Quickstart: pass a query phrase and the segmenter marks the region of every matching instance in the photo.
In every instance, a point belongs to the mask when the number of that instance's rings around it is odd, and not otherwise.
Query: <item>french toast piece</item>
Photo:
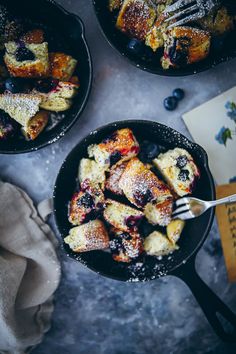
[[[171,188],[178,196],[182,197],[192,193],[196,183],[200,176],[200,172],[193,159],[191,155],[185,149],[179,148],[174,148],[176,149],[170,150],[163,154],[160,154],[157,158],[152,161],[155,166],[161,173]]]
[[[24,42],[24,43],[31,44],[42,44],[44,41],[44,31],[40,29],[36,29],[29,31],[21,36],[20,40]]]
[[[198,24],[205,30],[210,32],[212,35],[217,36],[221,35],[230,31],[234,29],[234,19],[232,15],[228,12],[227,8],[223,6],[215,11],[214,11],[207,16],[199,20],[198,19]]]
[[[106,138],[99,144],[90,145],[88,148],[88,153],[89,157],[94,158],[97,163],[104,167],[104,169],[109,170],[110,167],[117,164],[128,160],[135,156],[139,153],[139,145],[131,130],[129,128],[125,128],[116,131]]]
[[[182,232],[185,225],[185,221],[179,219],[175,219],[170,222],[167,227],[167,236],[170,241],[174,244],[178,241],[180,237]]]
[[[169,255],[179,248],[178,246],[170,242],[168,238],[164,235],[157,231],[153,231],[144,241],[144,249],[148,255],[160,257],[159,256]]]
[[[151,28],[155,20],[156,16],[156,12],[155,8],[150,1],[138,0],[125,0],[121,8],[117,20],[116,27],[120,30],[127,35],[132,38],[132,37],[136,38],[140,40],[145,40],[147,34]]]
[[[171,221],[171,217],[173,209],[173,199],[171,198],[166,198],[166,199],[156,202],[157,201],[151,202],[150,202],[145,206],[144,211],[145,216],[150,223],[154,225],[167,226]]]
[[[123,0],[109,0],[109,9],[112,13],[112,11],[120,9],[121,6],[123,2]]]
[[[140,211],[130,207],[126,205],[110,199],[106,199],[106,207],[103,214],[106,221],[110,224],[116,228],[120,230],[125,231],[135,230],[138,224],[143,217],[143,213]]]
[[[128,263],[137,258],[143,251],[143,243],[139,233],[136,231],[126,232],[119,230],[115,228],[112,228],[111,230],[110,237],[111,235],[110,247],[112,254],[113,259],[118,262],[123,262]]]
[[[75,227],[71,229],[68,236],[64,240],[65,243],[69,245],[69,246],[73,251],[78,253],[82,252],[86,252],[96,250],[100,250],[104,249],[109,248],[109,238],[108,233],[103,222],[99,220],[94,220],[85,224]]]
[[[75,59],[71,56],[64,53],[58,52],[54,52],[56,53],[50,53],[49,56],[51,75],[52,77],[61,81],[69,81],[71,78],[74,72],[77,65],[77,60]]]
[[[32,118],[31,118],[26,127],[22,127],[22,131],[27,140],[33,140],[38,137],[39,134],[43,131],[46,126],[48,122],[49,114],[49,112],[41,110]]]
[[[119,186],[119,182],[122,175],[126,167],[127,163],[128,162],[125,162],[123,163],[113,167],[110,171],[109,176],[106,181],[105,187],[106,189],[107,190],[117,195],[123,195],[123,191],[122,190]]]
[[[105,204],[104,194],[98,186],[92,186],[89,180],[85,180],[81,185],[81,188],[79,192],[75,192],[69,205],[69,221],[74,225],[79,225],[83,223],[87,222],[96,217],[103,211]]]
[[[27,127],[30,121],[36,114],[39,110],[39,106],[41,102],[41,96],[32,94],[0,94],[0,109],[1,109],[10,115],[10,117],[17,121],[21,125],[24,127]]]
[[[133,204],[142,209],[148,203],[155,200],[161,200],[167,198],[172,198],[171,192],[165,183],[158,179],[156,175],[143,164],[139,159],[135,157],[129,161],[121,177],[119,182],[119,186],[123,191],[128,200]]]
[[[180,67],[200,61],[204,59],[208,56],[210,49],[211,40],[211,36],[209,32],[201,30],[196,28],[188,27],[175,27],[163,33],[164,39],[164,55],[162,59],[162,66],[165,70],[171,67]]]
[[[79,86],[70,82],[64,82],[60,81],[50,92],[46,93],[42,93],[35,90],[33,91],[37,94],[42,96],[42,100],[40,104],[40,108],[51,111],[59,112],[69,110],[72,104],[72,100],[71,99],[75,97],[77,95]]]
[[[4,58],[5,63],[11,76],[17,77],[28,78],[34,78],[47,77],[49,74],[49,66],[48,47],[48,43],[46,42],[39,44],[29,44],[25,43],[25,45],[19,44],[16,42],[9,42],[5,44],[6,52]]]
[[[79,182],[81,183],[85,181],[86,179],[90,180],[91,184],[95,185],[99,185],[102,190],[104,189],[106,178],[105,172],[103,168],[96,162],[93,160],[85,158],[82,158],[79,164],[78,174]]]

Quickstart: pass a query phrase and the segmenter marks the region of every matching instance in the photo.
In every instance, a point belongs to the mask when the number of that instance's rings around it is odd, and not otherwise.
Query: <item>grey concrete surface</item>
[[[169,277],[143,284],[129,284],[117,282],[97,275],[69,259],[60,251],[60,257],[63,267],[63,274],[61,284],[55,296],[55,309],[52,320],[52,326],[42,342],[32,353],[37,354],[120,354],[199,353],[236,353],[236,346],[222,343],[213,332],[187,286],[175,277]],[[94,79],[92,92],[87,106],[82,116],[70,132],[54,144],[36,152],[19,156],[0,156],[0,175],[2,179],[16,184],[26,190],[36,203],[51,196],[56,175],[63,160],[77,142],[91,131],[104,124],[112,121],[136,118],[158,121],[175,128],[188,136],[188,132],[181,118],[183,113],[236,84],[236,60],[223,64],[206,72],[189,77],[179,78],[158,77],[142,71],[134,67],[117,54],[107,43],[99,29],[90,0],[59,0],[64,7],[81,16],[86,26],[86,35],[92,54],[94,66]],[[217,226],[215,224],[203,248],[197,258],[197,269],[207,284],[236,312],[236,286],[228,283]],[[175,112],[165,112],[162,103],[175,87],[183,87],[186,92],[186,97]]]

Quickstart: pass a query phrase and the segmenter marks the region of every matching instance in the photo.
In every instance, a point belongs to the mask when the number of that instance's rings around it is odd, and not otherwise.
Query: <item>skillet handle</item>
[[[212,327],[215,332],[223,341],[228,342],[236,342],[236,316],[220,299],[205,283],[196,272],[195,263],[195,256],[186,263],[186,264],[175,271],[174,275],[180,278],[188,285]],[[229,330],[228,332],[225,327],[224,329],[223,323],[226,325]]]

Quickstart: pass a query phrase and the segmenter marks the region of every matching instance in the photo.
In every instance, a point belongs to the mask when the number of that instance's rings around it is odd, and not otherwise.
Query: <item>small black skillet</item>
[[[78,60],[78,65],[75,74],[79,76],[80,86],[78,95],[74,101],[71,109],[65,112],[59,114],[60,121],[54,126],[48,127],[33,141],[26,141],[20,132],[14,137],[6,140],[0,141],[0,153],[5,154],[14,154],[34,151],[54,142],[64,135],[73,125],[82,113],[87,103],[91,88],[92,78],[92,62],[88,46],[85,38],[84,29],[84,25],[79,17],[66,11],[62,7],[52,0],[39,0],[35,1],[27,0],[0,0],[0,5],[5,5],[8,9],[12,19],[18,19],[23,22],[26,27],[29,26],[29,29],[36,28],[41,28],[45,30],[46,41],[48,41],[50,51],[60,51],[71,55]]]
[[[174,253],[171,257],[166,256],[159,260],[155,257],[146,256],[143,265],[140,265],[140,260],[129,265],[120,263],[114,261],[110,253],[101,251],[96,251],[78,254],[71,251],[67,244],[63,243],[66,254],[75,260],[80,262],[97,273],[117,280],[129,282],[140,281],[140,282],[149,281],[165,275],[173,275],[178,277],[188,284],[211,325],[220,338],[225,341],[231,342],[236,341],[236,317],[229,309],[211,290],[201,279],[196,272],[195,267],[195,261],[196,255],[206,238],[210,230],[214,216],[214,210],[211,209],[199,218],[187,222],[179,243],[180,249]],[[175,147],[181,147],[186,149],[191,153],[200,169],[201,177],[196,187],[194,195],[202,199],[211,200],[215,198],[215,192],[214,183],[208,165],[208,160],[206,152],[198,145],[190,141],[178,132],[164,125],[154,122],[138,120],[131,120],[127,121],[116,122],[105,126],[93,132],[85,138],[73,149],[64,162],[61,168],[56,181],[53,198],[54,200],[54,213],[57,226],[62,238],[68,235],[69,230],[71,226],[68,221],[67,209],[68,203],[76,187],[76,179],[78,171],[78,165],[81,158],[87,156],[87,146],[99,142],[117,129],[128,127],[132,129],[139,142],[146,140],[156,142],[168,150]],[[233,333],[227,333],[224,329],[218,317],[218,314],[231,324],[234,331]]]
[[[158,75],[169,76],[183,76],[195,74],[209,69],[221,63],[236,57],[236,43],[235,39],[236,35],[236,30],[232,31],[229,35],[216,37],[212,43],[212,45],[209,57],[201,62],[190,65],[185,65],[184,67],[177,69],[172,68],[165,70],[161,67],[160,60],[163,54],[162,48],[155,53],[148,47],[143,44],[137,53],[129,49],[128,44],[130,40],[127,36],[122,33],[115,27],[116,21],[117,13],[111,13],[108,8],[109,0],[92,0],[93,2],[95,13],[104,36],[111,46],[116,49],[119,53],[131,62],[132,64],[141,69]],[[236,13],[236,9],[235,0],[224,0],[223,3],[226,4],[230,12]]]

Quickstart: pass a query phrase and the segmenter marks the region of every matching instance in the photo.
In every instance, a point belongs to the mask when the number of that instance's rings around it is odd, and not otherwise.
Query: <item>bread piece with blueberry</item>
[[[149,222],[150,223],[154,225],[166,226],[171,222],[171,218],[173,209],[173,198],[167,198],[160,201],[155,201],[147,203],[147,204],[144,209],[144,213],[146,218]]]
[[[194,63],[198,62],[208,57],[210,50],[211,40],[211,36],[209,32],[197,28],[187,27],[183,27],[179,26],[170,29],[163,33],[164,41],[164,55],[162,59],[162,66],[164,69],[168,69],[171,67],[182,67]]]
[[[88,148],[88,154],[90,158],[94,158],[96,162],[102,166],[107,170],[118,163],[121,163],[130,159],[135,156],[139,153],[139,145],[131,129],[127,128],[123,128],[114,132],[106,138],[99,144],[90,145]]]
[[[143,243],[139,233],[136,231],[132,231],[126,232],[119,230],[115,228],[112,228],[110,232],[110,236],[111,238],[110,243],[110,247],[112,254],[113,259],[118,262],[123,262],[128,263],[137,258],[143,251]]]
[[[125,0],[123,3],[118,16],[116,24],[116,27],[131,38],[136,38],[140,40],[145,40],[146,36],[148,32],[151,28],[155,20],[156,16],[156,10],[151,1],[139,0]]]
[[[109,200],[106,200],[106,207],[103,214],[106,221],[110,224],[116,228],[120,230],[125,231],[135,230],[143,217],[143,212],[142,212],[131,207],[111,199],[107,199]]]
[[[93,186],[89,180],[85,180],[80,186],[80,191],[75,193],[72,198],[69,205],[69,221],[74,225],[79,225],[97,217],[103,210],[105,206],[105,200],[104,195],[101,189],[97,186]]]
[[[152,201],[162,199],[168,198],[172,198],[171,192],[167,186],[163,181],[159,180],[157,176],[142,163],[139,159],[135,157],[129,161],[121,177],[119,182],[119,186],[122,190],[125,195],[130,202],[140,208],[144,208],[146,204]]]
[[[46,42],[39,44],[26,44],[28,43],[20,44],[17,42],[9,42],[5,44],[6,52],[4,58],[5,63],[9,72],[11,76],[17,77],[28,78],[34,78],[47,77],[49,74],[49,64],[48,47],[48,43]]]
[[[94,220],[85,224],[75,227],[71,229],[68,236],[64,240],[65,243],[69,245],[69,246],[73,251],[78,253],[82,252],[86,252],[96,250],[101,250],[109,248],[109,238],[108,233],[103,222],[99,220]]]
[[[87,178],[93,185],[99,185],[103,191],[105,185],[106,177],[104,169],[96,162],[93,160],[85,158],[82,158],[79,164],[78,174],[78,178],[80,183],[84,182]]]
[[[179,248],[178,246],[169,241],[169,239],[163,234],[157,231],[153,231],[144,241],[144,249],[148,255],[160,257],[161,256],[169,255]]]
[[[194,161],[192,156],[184,149],[180,148],[176,148],[165,153],[161,154],[157,158],[152,161],[155,166],[161,173],[171,188],[178,196],[182,197],[192,193],[196,183],[200,176],[199,170]]]
[[[60,52],[54,52],[56,53],[51,53],[49,54],[50,68],[51,76],[55,79],[57,79],[61,81],[69,81],[73,75],[74,72],[77,65],[77,60],[75,59],[70,55]]]

